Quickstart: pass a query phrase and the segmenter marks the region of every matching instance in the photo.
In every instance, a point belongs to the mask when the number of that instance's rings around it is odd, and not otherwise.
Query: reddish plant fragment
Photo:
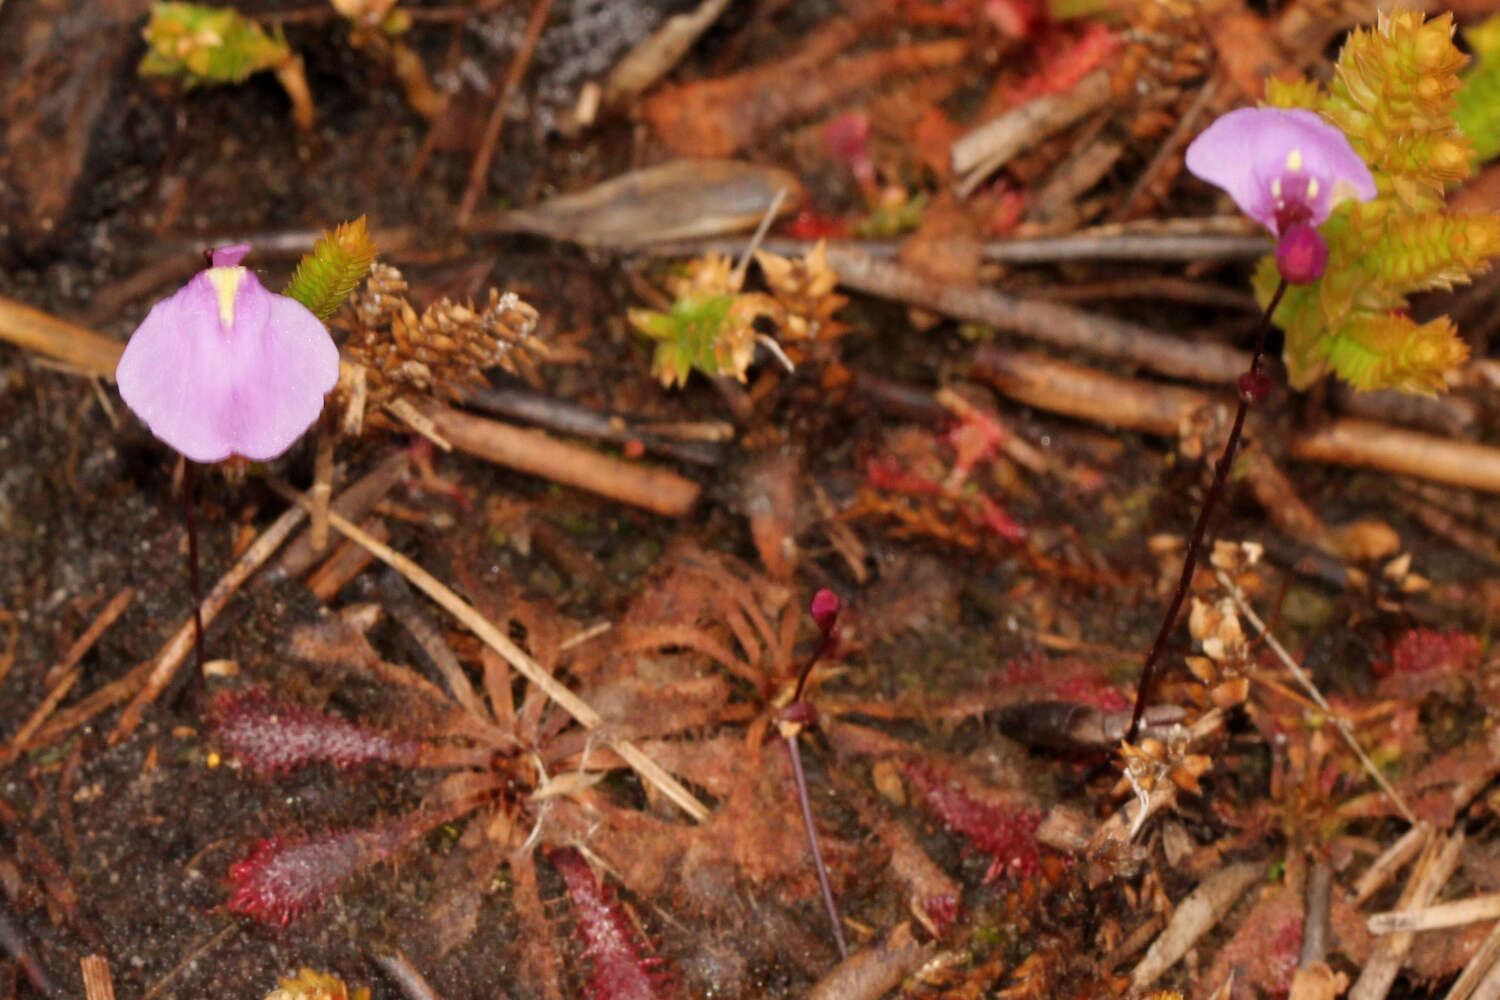
[[[784,228],[784,232],[791,237],[814,240],[823,238],[840,239],[849,237],[851,228],[847,219],[825,214],[812,209],[805,208],[800,210]]]
[[[1039,0],[984,0],[983,11],[985,19],[996,26],[1004,36],[1014,39],[1024,39],[1047,20],[1049,15],[1045,5]]]
[[[1372,668],[1379,679],[1376,690],[1379,697],[1419,702],[1430,694],[1441,691],[1457,698],[1477,670],[1483,653],[1476,636],[1459,630],[1438,630],[1419,628],[1406,631],[1393,645],[1389,660],[1375,662]]]
[[[210,708],[211,725],[225,750],[250,770],[263,775],[283,772],[315,762],[329,762],[341,767],[370,763],[382,763],[405,767],[419,766],[424,743],[412,736],[364,727],[274,698],[252,688],[217,695]]]
[[[876,186],[876,172],[869,148],[870,126],[868,115],[859,111],[850,111],[841,114],[832,119],[824,129],[824,140],[830,152],[849,168],[862,189],[871,190]]]
[[[1120,39],[1102,23],[1092,22],[1077,39],[1064,31],[1057,30],[1042,32],[1037,44],[1035,57],[1038,68],[1018,84],[1012,86],[1005,95],[1009,106],[1015,106],[1045,95],[1068,92],[1089,73],[1107,63],[1120,46]]]
[[[1015,659],[999,672],[995,685],[1008,690],[1029,685],[1037,687],[1036,701],[1044,698],[1085,704],[1105,712],[1119,712],[1130,708],[1134,703],[1128,691],[1112,680],[1105,665],[1079,657],[1052,659],[1038,655]]]
[[[548,858],[565,883],[570,901],[577,917],[579,934],[584,943],[584,951],[592,966],[590,985],[595,1000],[653,1000],[670,994],[670,984],[660,967],[661,959],[644,955],[633,928],[608,888],[601,885],[580,854],[573,848],[549,851]]]
[[[386,859],[423,831],[421,826],[404,819],[378,828],[334,831],[305,839],[291,840],[276,836],[258,840],[244,859],[231,865],[228,876],[234,888],[228,907],[231,911],[248,915],[268,924],[285,925],[308,909],[318,905],[354,874]]]
[[[1406,631],[1395,643],[1389,661],[1378,662],[1373,666],[1377,675],[1382,677],[1392,674],[1414,674],[1430,672],[1466,672],[1478,667],[1481,653],[1480,643],[1474,635],[1458,630],[1441,631],[1423,628]]]
[[[1203,981],[1221,983],[1233,975],[1234,983],[1231,993],[1232,1000],[1250,1000],[1258,996],[1287,996],[1298,964],[1305,914],[1300,896],[1284,889],[1269,890],[1256,901],[1228,943],[1221,948]]]
[[[984,880],[989,881],[1002,875],[1026,877],[1038,871],[1041,860],[1041,848],[1035,835],[1042,819],[1038,810],[1023,809],[1009,810],[975,799],[960,787],[939,777],[929,765],[914,760],[905,765],[905,772],[920,793],[923,803],[951,830],[964,836],[970,844],[993,859]]]
[[[855,808],[862,823],[870,827],[881,844],[890,852],[888,868],[907,888],[909,905],[914,915],[934,937],[940,937],[957,917],[961,907],[961,887],[930,858],[903,824],[884,815],[870,797],[846,780],[838,782],[844,800]]]

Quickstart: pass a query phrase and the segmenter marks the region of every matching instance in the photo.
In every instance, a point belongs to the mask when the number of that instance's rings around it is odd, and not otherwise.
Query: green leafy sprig
[[[1474,157],[1480,163],[1500,156],[1500,14],[1495,14],[1477,26],[1465,30],[1464,37],[1477,60],[1462,76],[1463,85],[1456,96],[1455,118],[1460,128],[1473,144]]]
[[[1471,143],[1454,119],[1465,56],[1452,44],[1452,15],[1425,21],[1420,13],[1399,10],[1381,18],[1376,29],[1355,31],[1340,53],[1334,80],[1326,92],[1306,81],[1271,83],[1267,96],[1271,105],[1313,109],[1343,130],[1376,177],[1378,195],[1372,201],[1345,203],[1321,229],[1330,249],[1325,275],[1316,283],[1289,287],[1273,318],[1286,334],[1285,358],[1291,384],[1300,390],[1330,370],[1360,390],[1388,388],[1429,395],[1444,390],[1446,374],[1467,360],[1468,348],[1446,316],[1420,325],[1407,314],[1408,294],[1467,282],[1500,251],[1500,217],[1493,213],[1455,213],[1446,210],[1445,192],[1471,173]],[[1274,259],[1266,258],[1257,271],[1254,285],[1262,303],[1267,303],[1280,278]]]
[[[180,79],[186,88],[214,84],[240,84],[256,72],[277,68],[293,55],[284,39],[270,35],[256,23],[229,7],[212,7],[180,2],[165,2],[153,5],[149,22],[143,34],[149,50],[139,66],[142,74]]]
[[[356,288],[368,273],[376,255],[376,248],[367,231],[365,216],[343,224],[319,238],[311,253],[304,256],[283,293],[301,303],[322,320],[327,320]]]

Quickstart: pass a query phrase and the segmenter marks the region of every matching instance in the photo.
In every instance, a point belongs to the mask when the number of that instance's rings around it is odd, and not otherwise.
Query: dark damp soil
[[[314,135],[298,136],[272,78],[185,94],[135,76],[142,11],[78,1],[59,14],[44,0],[6,0],[0,11],[0,64],[20,67],[13,87],[72,84],[99,90],[97,103],[77,102],[81,166],[45,225],[11,189],[0,239],[0,293],[124,338],[153,301],[192,273],[185,246],[313,229],[366,213],[375,228],[418,232],[393,258],[424,293],[468,294],[491,283],[520,289],[552,331],[585,345],[590,363],[544,370],[547,390],[565,398],[670,419],[725,419],[723,399],[700,381],[670,397],[649,381],[647,355],[622,324],[630,296],[620,262],[521,235],[466,243],[449,224],[470,154],[439,148],[418,180],[407,174],[427,132],[387,75],[353,51],[332,24],[288,21],[286,36],[305,57],[321,120]],[[574,949],[560,882],[545,873],[542,890],[557,931],[550,945],[523,939],[504,876],[495,876],[468,941],[438,956],[427,915],[454,879],[445,862],[459,831],[442,830],[351,882],[321,907],[283,929],[227,913],[227,868],[259,836],[369,824],[411,808],[428,783],[419,773],[311,769],[267,781],[212,763],[204,731],[202,682],[187,671],[129,738],[109,744],[118,708],[0,769],[0,799],[18,818],[0,824],[0,890],[63,994],[81,996],[80,957],[107,954],[121,999],[262,995],[300,966],[335,972],[384,1000],[401,994],[372,964],[371,954],[400,947],[447,1000],[527,996],[516,971],[527,948]],[[1165,600],[1146,539],[1188,524],[1200,480],[1155,443],[1011,408],[1008,415],[1031,441],[1097,468],[1106,484],[1093,494],[1020,492],[1011,511],[1050,553],[1103,570],[1108,583],[1082,584],[1049,576],[1013,553],[966,551],[859,525],[870,581],[861,586],[825,540],[811,539],[795,592],[832,585],[866,608],[864,650],[830,688],[850,698],[951,697],[994,679],[1006,664],[1037,654],[1036,632],[1101,648],[1119,678],[1131,678]],[[47,672],[116,592],[134,587],[135,601],[84,657],[69,706],[151,658],[189,612],[184,529],[170,455],[126,411],[111,387],[53,370],[10,346],[0,346],[0,649],[11,666],[0,686],[0,748],[47,696]],[[652,581],[651,568],[681,541],[755,560],[735,458],[718,469],[682,467],[706,486],[706,499],[689,519],[671,522],[456,456],[438,456],[435,468],[478,502],[507,497],[533,504],[595,574],[570,578],[567,562],[499,543],[481,516],[428,497],[407,498],[445,519],[391,523],[397,546],[441,575],[448,552],[477,551],[531,596],[553,600],[576,621],[612,619]],[[490,197],[516,205],[654,157],[627,121],[570,141],[547,129],[613,34],[601,26],[551,35],[526,94],[532,115],[512,122],[490,172]],[[329,614],[300,582],[257,579],[208,633],[209,657],[233,660],[241,676],[381,721],[389,706],[371,683],[335,677],[287,652],[289,633]],[[833,959],[819,908],[764,899],[775,920],[723,931],[721,952],[698,952],[656,900],[634,901],[697,993],[722,976],[741,995],[798,996]],[[1301,495],[1330,521],[1387,518],[1440,592],[1423,614],[1456,626],[1474,625],[1467,608],[1442,601],[1485,567],[1408,522],[1376,475],[1298,468]],[[1292,576],[1281,609],[1282,626],[1320,674],[1364,678],[1387,633],[1410,620],[1373,614],[1366,599]],[[833,412],[820,408],[818,386],[792,382],[775,430],[807,454],[807,475],[837,492],[894,419],[855,401]],[[948,327],[913,338],[899,309],[856,301],[846,363],[931,387],[962,365],[972,347]],[[285,506],[257,477],[236,483],[209,475],[200,508],[203,578],[218,580],[247,530],[263,530]],[[1046,800],[1080,793],[1087,769],[1057,771],[982,723],[905,723],[904,738],[1026,774]],[[952,943],[996,941],[1001,890],[979,885],[985,867],[954,837],[909,808],[900,814],[944,868],[965,878],[974,915]],[[850,918],[880,934],[903,918],[903,903],[878,874],[846,878]],[[1221,537],[1256,537],[1267,530],[1258,509],[1241,499],[1223,521]],[[484,55],[484,38],[432,28],[417,35],[425,55],[437,64],[451,39]],[[339,456],[350,480],[400,441],[357,445]],[[486,37],[514,38],[525,14],[513,3],[486,15]],[[752,940],[770,923],[807,949],[770,958]],[[394,629],[372,633],[382,657],[420,662]],[[276,464],[280,475],[306,483],[313,463],[304,446]],[[0,995],[31,995],[10,958],[0,954]],[[334,604],[380,599],[374,568]],[[858,825],[830,793],[817,793],[830,827]],[[269,250],[256,261],[279,281],[296,256]],[[684,5],[631,3],[653,22]],[[155,267],[160,280],[122,294],[123,283]],[[499,73],[509,44],[498,40],[483,65]],[[838,762],[814,748],[814,783]],[[574,962],[564,987],[582,995],[585,979]],[[732,973],[739,947],[760,964]],[[34,46],[50,46],[50,77]]]

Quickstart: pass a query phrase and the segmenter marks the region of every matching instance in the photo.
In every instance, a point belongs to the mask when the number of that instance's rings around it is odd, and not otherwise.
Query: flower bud
[[[1313,282],[1322,276],[1327,264],[1329,252],[1326,242],[1317,230],[1307,225],[1292,226],[1281,238],[1276,249],[1276,261],[1282,277],[1290,284],[1304,284]]]

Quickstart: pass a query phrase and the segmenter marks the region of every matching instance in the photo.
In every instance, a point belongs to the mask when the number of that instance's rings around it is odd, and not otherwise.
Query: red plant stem
[[[798,799],[819,884],[841,959],[848,959],[848,949],[842,932],[841,919],[829,882],[826,868],[821,852],[812,814],[804,769],[796,736],[783,737],[793,768]]]
[[[1125,742],[1134,742],[1158,672],[1158,663],[1187,594],[1205,538],[1209,520],[1222,494],[1251,403],[1258,400],[1260,394],[1248,388],[1245,383],[1262,377],[1262,361],[1272,316],[1286,291],[1287,283],[1283,278],[1279,283],[1264,311],[1257,329],[1255,346],[1249,368],[1241,380],[1238,408],[1223,450],[1215,466],[1212,481],[1191,534],[1180,577],[1166,614],[1145,661],[1138,686],[1135,704]]]
[[[187,531],[189,570],[193,604],[195,650],[197,674],[201,679],[205,660],[204,651],[204,631],[201,612],[202,600],[199,563],[196,512],[195,508],[197,487],[196,463],[185,457],[184,462],[183,493],[185,518]]]

